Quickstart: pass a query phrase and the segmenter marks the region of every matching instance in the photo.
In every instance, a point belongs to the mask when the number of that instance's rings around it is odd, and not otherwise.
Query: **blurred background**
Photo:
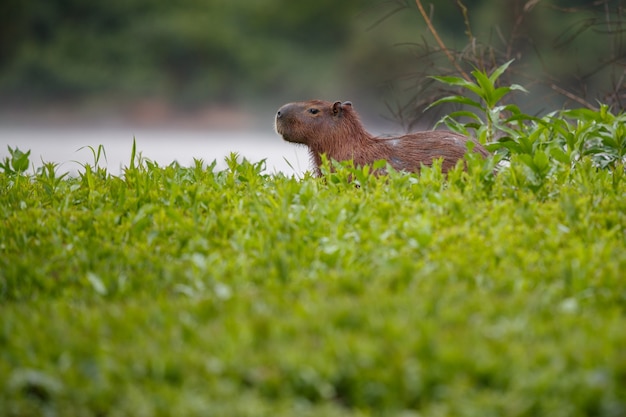
[[[31,161],[37,164],[43,160],[68,164],[71,160],[91,161],[91,154],[80,147],[104,145],[112,173],[127,163],[134,136],[144,156],[165,165],[175,160],[188,165],[193,158],[220,161],[230,150],[254,160],[267,158],[269,172],[300,173],[310,167],[306,150],[283,142],[273,131],[274,112],[285,102],[317,98],[332,100],[352,100],[367,127],[376,133],[431,128],[438,111],[423,111],[430,102],[449,93],[426,76],[456,73],[454,68],[435,40],[414,0],[317,0],[313,2],[274,0],[43,0],[1,0],[0,5],[0,158],[8,154],[6,145],[32,151]],[[515,98],[524,111],[537,115],[563,107],[595,107],[599,101],[610,104],[615,112],[623,109],[626,101],[626,0],[452,0],[432,2],[420,2],[443,42],[464,69],[492,69],[511,59],[516,59],[504,81],[521,83],[531,93]]]

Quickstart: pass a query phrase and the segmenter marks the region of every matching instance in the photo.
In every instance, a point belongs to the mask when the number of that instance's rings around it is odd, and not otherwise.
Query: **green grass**
[[[10,148],[0,168],[0,416],[502,416],[626,416],[626,114],[613,115],[604,105],[598,111],[570,110],[537,118],[522,114],[514,105],[500,106],[497,100],[520,87],[493,87],[507,64],[488,76],[475,70],[476,83],[452,78],[438,80],[470,90],[472,99],[459,95],[441,101],[467,105],[480,113],[461,110],[443,120],[452,129],[473,135],[495,152],[487,161],[470,154],[444,177],[439,163],[415,176],[392,171],[385,178],[368,175],[373,168],[326,163],[323,178],[264,175],[262,165],[230,156],[223,172],[197,159],[192,167],[161,166],[137,156],[135,147],[121,176],[113,176],[98,165],[105,150],[92,148],[94,164],[85,164],[76,178],[60,173],[52,162],[28,175],[29,153]]]
[[[357,416],[376,415],[433,416],[624,416],[626,412],[626,176],[622,165],[613,170],[596,168],[591,158],[583,157],[570,169],[556,168],[540,181],[524,162],[515,158],[494,177],[493,162],[470,159],[468,172],[457,169],[444,178],[437,167],[424,170],[420,176],[395,173],[381,179],[366,175],[367,170],[343,166],[319,179],[263,175],[263,165],[228,158],[228,169],[219,171],[198,161],[193,167],[161,166],[134,158],[119,178],[94,164],[85,166],[78,177],[57,176],[53,163],[30,175],[5,169],[0,176],[0,414],[8,416],[173,416]]]

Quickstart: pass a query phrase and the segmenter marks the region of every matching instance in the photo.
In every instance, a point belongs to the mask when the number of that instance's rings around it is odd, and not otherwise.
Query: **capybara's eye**
[[[316,108],[313,108],[309,109],[309,112],[312,114],[317,114],[319,111],[320,110]]]

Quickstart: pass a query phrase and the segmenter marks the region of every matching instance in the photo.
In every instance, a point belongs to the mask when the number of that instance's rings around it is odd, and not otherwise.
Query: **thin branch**
[[[464,19],[464,23],[466,28],[466,35],[467,35],[469,39],[474,39],[473,33],[472,32],[468,14],[468,10],[466,6],[463,4],[461,0],[457,0],[457,5],[460,9]]]
[[[563,89],[555,84],[551,84],[551,88],[558,93],[563,95],[568,98],[580,104],[589,109],[596,111],[598,110],[598,108],[589,103],[580,97],[577,96]]]
[[[420,12],[422,15],[427,25],[429,30],[434,37],[439,46],[444,52],[449,60],[456,69],[463,77],[467,81],[471,81],[469,77],[463,70],[459,65],[452,54],[442,41],[437,32],[432,24],[431,20],[426,13],[424,9],[420,0],[416,0],[416,3]]]
[[[366,28],[366,31],[369,31],[373,29],[387,19],[406,8],[406,7],[402,6],[398,6],[398,7],[388,12],[380,18],[378,19],[372,24]]]

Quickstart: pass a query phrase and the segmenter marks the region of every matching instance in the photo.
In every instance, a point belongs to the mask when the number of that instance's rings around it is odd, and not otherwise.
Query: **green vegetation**
[[[29,175],[27,153],[11,148],[0,169],[0,414],[8,416],[106,416],[129,415],[170,416],[340,416],[392,415],[415,416],[623,416],[626,412],[626,231],[625,114],[572,110],[532,119],[509,106],[488,130],[486,119],[465,113],[469,123],[446,121],[455,129],[474,129],[497,154],[487,161],[470,155],[444,178],[438,164],[415,175],[393,172],[383,178],[367,175],[371,168],[327,163],[322,178],[264,175],[263,164],[230,157],[224,172],[199,160],[191,167],[160,166],[133,153],[121,177],[112,175],[100,165],[103,149],[93,149],[94,163],[83,166],[77,178],[58,174],[52,163]],[[474,102],[495,111],[489,98],[499,74],[476,73]],[[481,136],[492,128],[495,136]]]
[[[287,2],[282,0],[176,1],[154,0],[94,1],[68,0],[3,0],[0,4],[0,97],[9,110],[22,103],[44,98],[54,100],[85,99],[108,101],[157,98],[185,106],[276,100],[274,104],[308,98],[349,99],[381,104],[383,98],[404,104],[412,96],[417,106],[432,102],[438,91],[430,89],[425,75],[450,75],[452,67],[428,30],[414,0],[318,0],[314,2]],[[488,0],[466,0],[446,2],[422,1],[441,37],[462,67],[493,68],[516,57],[515,80],[533,89],[538,99],[531,107],[543,109],[548,95],[569,94],[594,105],[596,97],[616,107],[624,108],[623,73],[626,39],[623,1],[556,0],[495,2]],[[415,117],[415,106],[409,106],[406,117]]]

